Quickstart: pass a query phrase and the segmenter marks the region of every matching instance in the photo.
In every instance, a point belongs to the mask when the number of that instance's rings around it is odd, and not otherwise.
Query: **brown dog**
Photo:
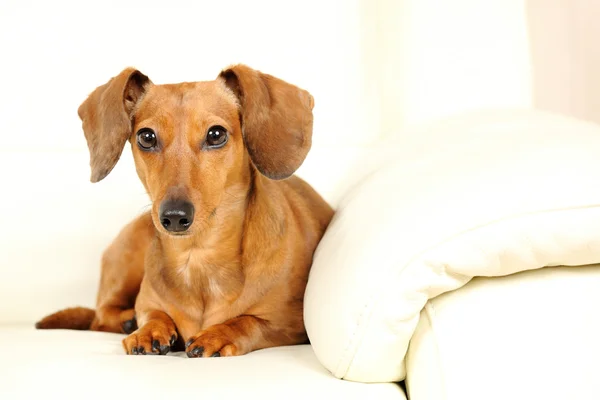
[[[35,325],[41,329],[58,328],[87,329],[129,333],[140,326],[122,341],[127,354],[163,354],[184,344],[189,357],[203,357],[241,355],[257,349],[306,342],[307,338],[303,322],[303,297],[314,251],[333,214],[332,209],[307,183],[292,175],[303,161],[311,146],[313,98],[309,93],[281,80],[243,65],[237,65],[222,71],[215,81],[155,85],[136,69],[127,69],[93,92],[78,110],[90,152],[91,180],[97,182],[107,176],[116,163],[127,140],[131,143],[137,172],[152,201],[152,209],[126,226],[105,253],[102,262],[102,273],[96,311],[83,308],[67,309],[47,317]]]

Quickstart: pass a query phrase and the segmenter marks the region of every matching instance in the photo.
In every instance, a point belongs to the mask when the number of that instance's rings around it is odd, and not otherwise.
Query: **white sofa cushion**
[[[0,399],[62,398],[67,399],[137,399],[198,398],[221,399],[304,399],[319,398],[407,400],[398,384],[369,385],[335,379],[316,359],[310,346],[290,346],[262,350],[238,357],[202,359],[189,359],[183,352],[160,356],[128,356],[123,353],[121,342],[124,335],[95,332],[67,331],[37,331],[29,326],[0,326],[0,341],[6,345],[0,358]]]
[[[595,400],[600,398],[600,382],[597,376],[597,365],[600,358],[600,315],[597,308],[600,303],[600,264],[578,268],[566,267],[547,268],[524,272],[500,278],[475,278],[461,289],[441,295],[429,301],[421,313],[421,318],[410,344],[407,359],[407,384],[411,400],[497,400],[563,399]]]
[[[396,152],[396,156],[347,194],[338,207],[337,213],[316,252],[305,297],[305,323],[317,357],[336,377],[367,382],[399,381],[406,377],[404,358],[422,309],[429,299],[462,286],[475,276],[499,276],[546,266],[591,264],[600,260],[600,127],[579,121],[532,111],[507,111],[466,116],[444,121],[413,134]]]

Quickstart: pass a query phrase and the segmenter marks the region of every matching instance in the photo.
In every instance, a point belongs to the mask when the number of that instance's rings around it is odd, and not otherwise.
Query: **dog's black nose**
[[[194,216],[194,207],[190,202],[182,200],[167,200],[162,203],[160,207],[160,220],[162,225],[167,231],[174,232],[183,232],[189,229],[193,222]]]

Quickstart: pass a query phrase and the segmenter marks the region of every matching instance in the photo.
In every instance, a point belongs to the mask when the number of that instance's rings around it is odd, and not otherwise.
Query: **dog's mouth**
[[[163,231],[163,232],[172,237],[186,237],[191,236],[191,232],[171,232],[164,230]]]

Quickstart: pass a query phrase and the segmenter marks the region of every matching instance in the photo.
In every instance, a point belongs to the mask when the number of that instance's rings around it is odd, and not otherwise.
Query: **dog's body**
[[[238,65],[222,72],[216,81],[155,86],[137,70],[128,69],[95,90],[79,109],[91,155],[92,181],[102,180],[114,166],[127,140],[131,141],[137,172],[153,203],[152,209],[126,226],[105,253],[102,262],[102,273],[96,311],[78,308],[63,310],[37,323],[39,328],[74,328],[125,332],[135,329],[136,317],[139,328],[124,339],[123,344],[128,354],[165,353],[184,344],[189,357],[239,355],[261,348],[306,342],[307,338],[303,322],[303,296],[314,251],[333,214],[331,208],[307,183],[292,175],[304,159],[311,145],[313,99],[307,92],[266,74]]]

